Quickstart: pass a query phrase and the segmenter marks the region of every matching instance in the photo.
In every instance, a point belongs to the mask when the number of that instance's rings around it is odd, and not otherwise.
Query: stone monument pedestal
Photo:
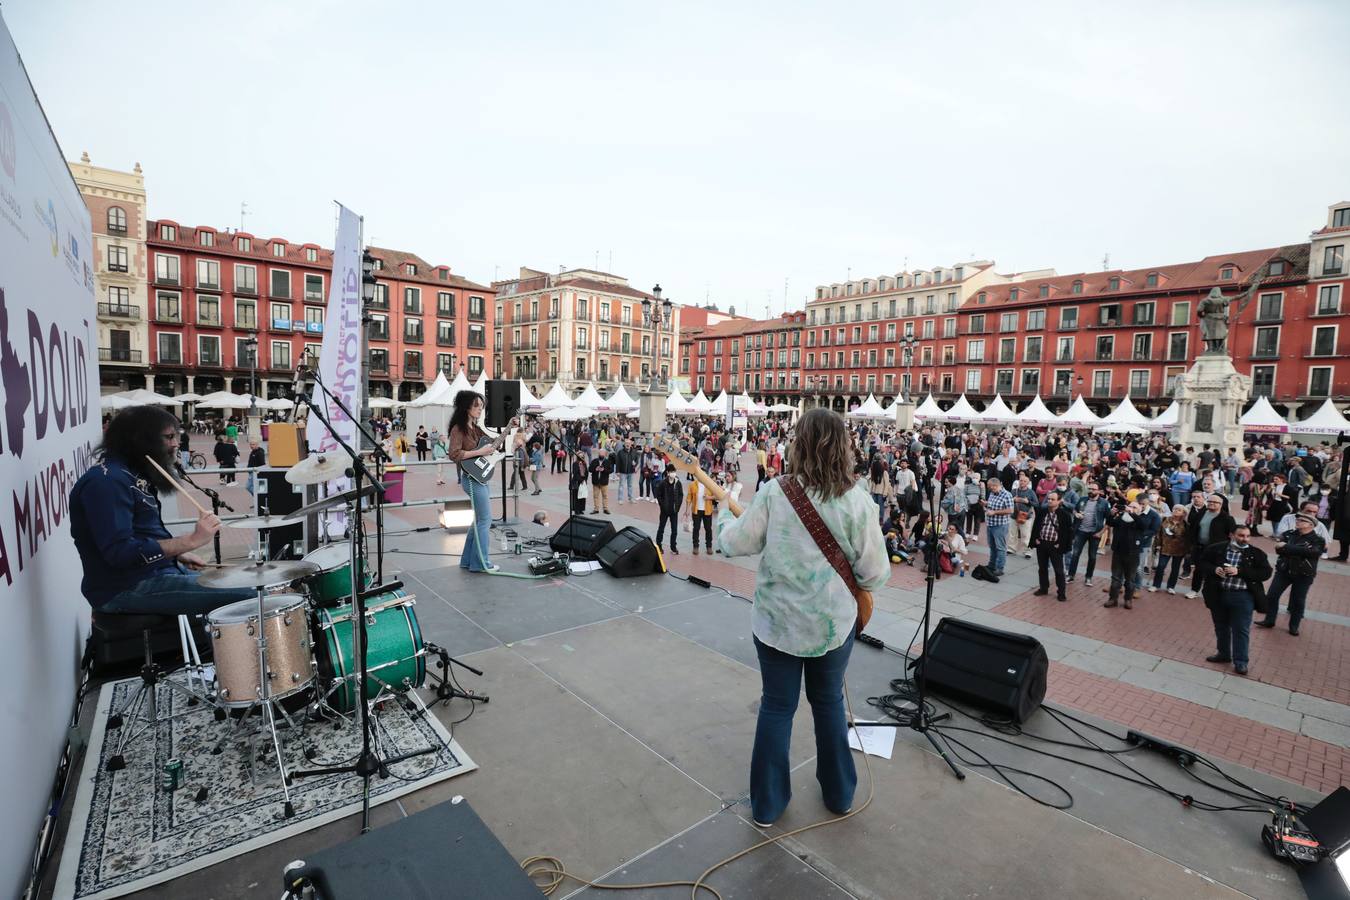
[[[899,430],[904,431],[912,430],[914,426],[914,422],[915,404],[909,400],[900,399],[896,401],[893,407],[896,425]]]
[[[1238,372],[1229,355],[1207,353],[1200,356],[1192,367],[1178,382],[1176,392],[1179,414],[1173,438],[1184,447],[1201,448],[1205,445],[1224,451],[1243,447],[1243,434],[1239,419],[1251,391],[1251,378]]]

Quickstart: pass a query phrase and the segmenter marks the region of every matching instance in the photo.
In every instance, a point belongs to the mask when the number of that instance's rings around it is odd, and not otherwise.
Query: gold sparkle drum
[[[263,599],[263,620],[259,624],[257,599],[240,601],[214,610],[207,617],[216,670],[219,702],[226,707],[246,707],[258,700],[261,688],[257,639],[260,629],[266,639],[271,698],[279,700],[308,688],[315,678],[315,664],[308,624],[306,598],[297,594],[271,594]]]

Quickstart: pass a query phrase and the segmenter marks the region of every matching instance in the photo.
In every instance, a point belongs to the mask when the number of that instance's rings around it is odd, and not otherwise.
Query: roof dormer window
[[[412,263],[405,263],[404,270],[405,274],[410,275],[417,275],[417,266]]]
[[[1281,260],[1272,260],[1268,265],[1267,276],[1274,276],[1286,274],[1287,269],[1287,265],[1285,261]]]
[[[1225,266],[1220,269],[1219,276],[1220,280],[1225,281],[1229,281],[1233,280],[1234,272],[1234,268],[1231,266]]]
[[[1350,206],[1333,209],[1331,221],[1331,227],[1350,227]]]
[[[1158,286],[1159,281],[1159,277],[1157,273],[1149,273],[1146,277],[1146,286],[1152,288]]]
[[[199,245],[205,247],[210,247],[214,246],[214,241],[215,233],[210,231],[202,230],[198,232]]]
[[[1049,297],[1050,290],[1048,284],[1042,284],[1039,288],[1039,298],[1044,299]]]
[[[987,300],[987,296],[986,292],[980,291],[977,296],[977,304],[985,304]]]
[[[1009,294],[1009,300],[1014,302],[1019,299],[1019,289],[1014,287],[1010,289]]]
[[[236,237],[236,245],[238,250],[242,252],[251,252],[251,238],[244,236]]]
[[[1082,280],[1075,280],[1072,285],[1071,290],[1072,294],[1082,294],[1084,286]]]
[[[1108,279],[1108,291],[1118,291],[1120,287],[1120,278],[1116,276],[1113,276]]]
[[[318,262],[318,249],[310,247],[312,248],[306,248],[306,260],[309,262]]]
[[[276,258],[284,258],[286,254],[286,243],[278,241],[273,243],[273,256]]]

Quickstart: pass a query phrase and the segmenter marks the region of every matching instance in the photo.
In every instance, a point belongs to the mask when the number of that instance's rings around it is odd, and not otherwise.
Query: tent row
[[[1020,412],[1014,413],[997,394],[984,411],[976,411],[962,394],[949,410],[942,410],[930,393],[915,410],[914,419],[930,424],[944,422],[980,424],[1009,424],[1094,430],[1099,433],[1144,434],[1150,431],[1170,431],[1178,424],[1179,407],[1175,401],[1154,419],[1139,412],[1127,396],[1104,417],[1092,412],[1081,395],[1076,397],[1066,412],[1059,415],[1050,412],[1038,395]],[[1324,435],[1350,431],[1350,423],[1328,398],[1309,419],[1291,423],[1281,416],[1262,395],[1239,420],[1244,431],[1254,433],[1309,434]],[[858,415],[869,405],[865,403],[848,414],[853,417],[869,417]],[[876,418],[891,418],[889,408]]]

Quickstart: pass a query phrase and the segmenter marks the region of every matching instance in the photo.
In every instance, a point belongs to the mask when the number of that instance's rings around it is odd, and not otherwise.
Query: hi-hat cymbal
[[[288,515],[297,520],[309,515],[331,508],[343,505],[357,498],[357,492],[354,488],[324,497],[315,502],[302,507]],[[374,493],[375,489],[373,485],[367,484],[362,486],[360,496],[368,496]]]
[[[306,457],[286,471],[285,478],[288,483],[299,485],[320,484],[346,475],[351,461],[345,454],[321,453]]]
[[[214,588],[256,588],[293,581],[320,571],[318,565],[301,560],[250,563],[203,572],[198,579],[198,585]]]
[[[284,515],[275,515],[257,516],[223,521],[222,526],[241,529],[263,530],[301,523],[302,518],[295,513]]]

